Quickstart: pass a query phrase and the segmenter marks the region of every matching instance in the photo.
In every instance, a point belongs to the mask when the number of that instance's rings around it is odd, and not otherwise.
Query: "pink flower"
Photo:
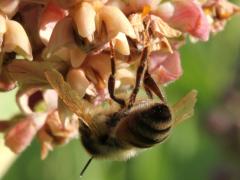
[[[72,139],[78,136],[78,130],[79,126],[78,122],[78,118],[68,111],[62,103],[62,108],[57,109],[58,101],[56,92],[53,90],[49,90],[41,91],[41,89],[34,88],[30,89],[32,88],[24,90],[21,89],[18,93],[17,97],[18,103],[21,109],[26,115],[17,116],[13,118],[9,121],[0,121],[0,132],[5,132],[5,143],[13,152],[18,154],[25,150],[31,143],[36,135],[42,146],[41,158],[45,159],[47,155],[49,150],[53,150],[54,146],[63,144],[67,143]],[[37,113],[42,109],[43,113]],[[42,102],[46,103],[39,106],[39,103],[44,103]],[[44,108],[43,106],[47,106]]]
[[[35,114],[35,115],[24,117],[21,119],[19,119],[19,122],[12,127],[5,135],[5,143],[12,151],[16,153],[20,153],[24,150],[25,150],[28,145],[30,144],[40,128],[44,125],[46,119],[46,115],[44,114]]]
[[[211,25],[211,31],[212,33],[216,33],[223,30],[228,20],[234,15],[240,12],[240,7],[226,0],[207,0],[202,6],[203,9],[208,17],[209,22]]]
[[[172,54],[168,53],[157,52],[153,53],[152,54],[150,58],[150,64],[149,71],[152,76],[158,83],[163,84],[165,84],[174,81],[179,78],[182,74],[182,70],[180,58],[180,55],[178,51],[174,51]]]
[[[67,143],[74,138],[78,137],[79,130],[79,123],[78,118],[72,118],[63,122],[61,120],[59,116],[59,112],[56,110],[48,114],[46,121],[46,122],[43,127],[39,131],[37,136],[41,144],[41,159],[45,159],[47,156],[49,151],[53,150],[54,146],[57,145],[62,145]]]
[[[45,8],[41,16],[40,21],[40,31],[39,33],[40,37],[44,44],[47,44],[51,36],[53,30],[57,22],[63,18],[67,15],[67,12],[59,7],[52,3],[49,3]]]
[[[0,3],[0,11],[7,15],[9,18],[13,17],[16,13],[17,12],[20,1],[18,0],[1,0]]]
[[[198,38],[201,40],[206,41],[209,39],[210,27],[207,18],[204,13],[199,3],[193,0],[176,0],[171,3],[173,4],[167,4],[163,3],[163,4],[159,6],[158,10],[156,11],[158,15],[159,15],[167,21],[171,26],[184,32],[188,32],[189,33],[193,36]],[[160,6],[165,6],[167,5],[169,11],[171,11],[172,12],[168,14],[168,18],[166,15],[166,9]]]

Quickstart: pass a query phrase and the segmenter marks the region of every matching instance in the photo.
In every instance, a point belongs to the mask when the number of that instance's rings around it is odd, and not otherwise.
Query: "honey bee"
[[[76,113],[78,115],[80,122],[79,130],[83,146],[92,157],[85,167],[87,167],[92,159],[105,158],[124,160],[136,155],[141,149],[149,148],[164,141],[169,136],[172,129],[176,124],[192,116],[197,94],[195,90],[191,91],[174,105],[170,106],[165,102],[153,100],[154,99],[141,100],[137,100],[131,108],[127,106],[123,108],[116,103],[115,106],[111,105],[106,110],[101,107],[87,109],[86,102],[77,95],[77,92],[71,89],[70,85],[66,83],[60,73],[54,70],[46,72],[46,77],[53,88],[57,91],[59,96],[71,111]],[[86,168],[84,168],[82,175]]]
[[[122,109],[115,109],[109,112],[105,110],[95,114],[91,117],[91,123],[85,125],[84,121],[81,121],[80,129],[81,139],[82,143],[85,148],[93,157],[98,158],[107,158],[123,160],[129,158],[137,153],[138,149],[143,148],[147,148],[161,142],[167,138],[169,134],[173,124],[172,115],[170,109],[167,105],[148,100],[141,100],[143,101],[136,102],[131,109],[126,108]]]
[[[172,129],[176,124],[192,115],[194,105],[196,101],[196,91],[191,91],[175,105],[171,107],[164,103],[149,99],[136,101],[134,105],[130,109],[126,107],[122,109],[111,107],[109,111],[105,109],[91,115],[91,120],[87,123],[82,119],[79,131],[80,130],[82,144],[89,153],[95,158],[108,158],[120,160],[124,160],[133,156],[141,149],[148,148],[164,141],[169,136]]]

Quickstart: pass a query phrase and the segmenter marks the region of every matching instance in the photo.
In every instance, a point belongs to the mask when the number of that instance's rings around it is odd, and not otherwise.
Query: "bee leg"
[[[153,99],[153,95],[151,91],[146,85],[144,82],[144,89],[148,97],[148,98]]]
[[[162,102],[166,102],[165,101],[164,97],[161,91],[154,80],[153,79],[147,70],[146,71],[144,75],[144,78],[143,83],[144,81],[144,86],[145,86],[150,90],[153,92],[154,92],[154,94],[158,96]]]
[[[114,54],[112,42],[110,42],[111,56],[111,75],[109,76],[108,83],[108,89],[111,99],[112,99],[119,104],[120,104],[121,107],[124,107],[126,104],[124,100],[119,98],[115,96],[114,92],[115,88],[115,79],[116,67],[114,58]]]
[[[144,71],[146,66],[149,53],[148,51],[148,47],[145,47],[143,51],[139,66],[138,67],[137,72],[135,85],[133,90],[130,96],[130,99],[128,103],[128,108],[131,108],[133,105],[136,99],[137,94],[139,90],[141,81],[143,77]]]

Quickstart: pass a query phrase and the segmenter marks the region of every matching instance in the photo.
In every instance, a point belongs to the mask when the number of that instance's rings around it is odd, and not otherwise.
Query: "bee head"
[[[81,139],[82,143],[85,148],[91,155],[92,156],[96,158],[99,157],[103,157],[107,156],[113,152],[117,150],[117,145],[115,141],[111,136],[111,127],[109,127],[106,123],[109,117],[108,115],[104,114],[98,114],[93,117],[92,118],[90,123],[88,124],[84,124],[83,121],[80,125],[80,129],[79,130],[81,135]]]

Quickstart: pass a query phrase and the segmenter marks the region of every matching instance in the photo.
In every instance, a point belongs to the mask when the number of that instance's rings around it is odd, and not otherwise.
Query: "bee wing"
[[[64,79],[63,77],[58,71],[54,70],[49,70],[45,72],[46,77],[51,86],[57,91],[58,95],[66,105],[69,109],[71,111],[78,115],[84,121],[85,121],[85,117],[89,114],[87,112],[91,105],[86,101],[73,89],[71,87]],[[84,123],[88,124],[87,122]]]
[[[194,113],[194,107],[197,100],[197,91],[195,90],[193,90],[191,91],[177,102],[177,103],[172,106],[173,113],[175,117],[175,121],[174,123],[175,125],[191,117]]]
[[[62,61],[53,60],[51,61],[32,61],[20,60],[16,60],[18,61],[13,61],[9,64],[6,66],[7,72],[13,79],[17,81],[20,86],[39,86],[44,87],[48,85],[48,82],[47,82],[43,72],[54,67],[56,69],[60,71],[65,71],[66,69],[66,63]]]

